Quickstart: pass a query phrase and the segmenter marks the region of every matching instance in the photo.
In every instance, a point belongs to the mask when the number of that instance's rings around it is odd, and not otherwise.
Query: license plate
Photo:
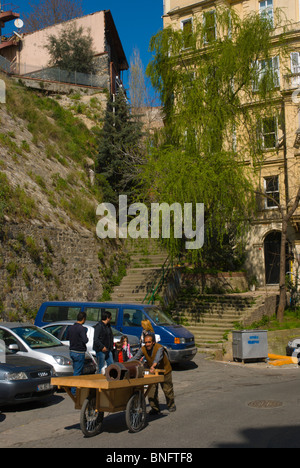
[[[52,389],[52,385],[49,383],[44,383],[46,384],[41,384],[37,386],[37,391],[46,391]]]

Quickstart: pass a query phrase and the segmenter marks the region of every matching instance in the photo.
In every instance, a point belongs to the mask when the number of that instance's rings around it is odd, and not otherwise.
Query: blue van
[[[172,363],[177,363],[188,360],[192,360],[197,352],[193,335],[187,329],[180,325],[175,324],[160,308],[154,305],[113,303],[77,302],[68,302],[53,301],[43,303],[39,309],[35,321],[35,325],[40,327],[53,322],[71,320],[76,320],[79,311],[86,311],[88,321],[100,321],[103,312],[107,310],[112,314],[111,324],[114,328],[125,334],[132,335],[140,337],[142,332],[141,320],[150,320],[156,335],[160,336],[160,343],[166,348],[169,358]]]

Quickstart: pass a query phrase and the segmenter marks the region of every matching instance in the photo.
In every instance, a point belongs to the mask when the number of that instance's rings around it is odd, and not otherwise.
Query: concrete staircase
[[[234,329],[236,322],[242,322],[248,316],[255,316],[255,311],[265,308],[265,302],[272,292],[261,291],[238,294],[202,295],[188,292],[183,284],[182,290],[170,312],[174,320],[183,325],[194,334],[196,344],[200,351],[212,353],[221,350],[226,339],[228,332]],[[162,268],[168,258],[167,254],[155,240],[129,240],[127,244],[127,250],[130,255],[131,261],[126,275],[119,286],[115,287],[111,297],[112,302],[142,303],[148,291],[157,284],[162,274]],[[157,291],[157,295],[163,296],[163,288]],[[160,303],[157,299],[154,303]]]
[[[162,274],[162,268],[168,257],[168,255],[154,239],[139,239],[137,240],[128,240],[127,245],[127,250],[130,256],[130,265],[127,271],[127,275],[122,280],[120,285],[116,287],[111,295],[112,301],[117,302],[142,303],[147,293],[159,280]],[[160,289],[157,293],[158,295],[161,291]]]
[[[236,322],[241,322],[248,314],[252,314],[254,310],[264,305],[264,294],[247,293],[243,294],[205,295],[196,295],[188,297],[180,296],[175,306],[171,312],[173,319],[182,324],[194,334],[196,344],[200,351],[213,352],[222,348],[223,344],[226,340],[226,335],[229,331],[233,330]]]

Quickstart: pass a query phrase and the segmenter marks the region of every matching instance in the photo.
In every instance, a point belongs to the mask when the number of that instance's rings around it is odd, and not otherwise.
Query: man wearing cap
[[[149,333],[145,336],[144,345],[136,354],[133,358],[134,360],[138,360],[144,356],[146,360],[151,373],[155,373],[155,369],[165,370],[164,379],[160,384],[165,395],[168,408],[170,412],[176,411],[172,378],[172,368],[169,360],[162,345],[155,342],[155,334]],[[159,414],[160,410],[158,398],[158,384],[151,386],[148,397],[151,408],[149,414],[154,415]]]

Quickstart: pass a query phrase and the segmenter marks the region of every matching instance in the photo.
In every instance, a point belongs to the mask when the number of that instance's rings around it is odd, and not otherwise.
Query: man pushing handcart
[[[106,370],[105,376],[100,374],[60,377],[51,378],[51,384],[64,389],[75,403],[75,409],[81,410],[80,419],[80,426],[83,433],[86,437],[93,437],[101,432],[104,415],[105,412],[113,413],[125,410],[126,423],[130,432],[138,432],[144,428],[146,423],[146,397],[153,386],[164,381],[164,371],[158,370],[153,374],[145,374],[144,367],[140,361],[132,361],[124,363],[115,363],[109,366]],[[73,396],[71,389],[76,387],[76,392]]]

